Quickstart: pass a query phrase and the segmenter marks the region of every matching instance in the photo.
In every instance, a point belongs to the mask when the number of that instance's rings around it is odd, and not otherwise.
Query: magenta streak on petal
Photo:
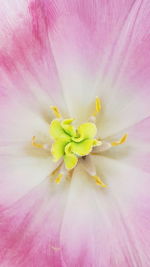
[[[48,23],[47,18],[49,18],[49,23],[52,25],[49,28],[50,31],[55,21],[56,17],[55,13],[53,12],[54,8],[49,6],[49,14],[44,14],[42,2],[37,4],[32,4],[29,10],[29,13],[23,19],[24,21],[22,25],[18,25],[13,31],[9,28],[10,39],[8,44],[8,40],[5,41],[5,45],[0,50],[1,83],[4,87],[8,82],[6,74],[8,78],[12,88],[15,83],[15,90],[22,92],[27,96],[31,93],[29,88],[29,84],[30,79],[35,81],[34,87],[36,87],[36,83],[38,83],[39,87],[47,93],[49,94],[53,94],[61,91],[61,86],[56,67],[55,62],[49,41],[47,32],[48,30]],[[44,11],[48,10],[45,7]]]
[[[144,90],[149,86],[150,64],[149,65],[150,49],[150,38],[148,33],[150,25],[149,18],[150,1],[143,1],[139,0],[134,2],[133,8],[130,15],[129,20],[127,20],[124,31],[125,31],[124,37],[125,51],[122,53],[123,61],[122,67],[120,67],[120,71],[117,74],[118,78],[124,81],[126,87],[133,85],[133,89],[137,90],[137,92]]]
[[[46,181],[25,197],[20,200],[13,205],[8,209],[1,209],[1,217],[0,234],[1,232],[0,248],[1,252],[0,257],[1,262],[5,262],[5,260],[10,260],[12,265],[16,267],[35,266],[41,267],[46,266],[53,266],[58,267],[62,266],[61,263],[59,237],[60,221],[62,214],[65,197],[65,190],[57,194],[57,192],[53,198],[51,195],[53,189],[49,189],[49,181]],[[45,197],[42,197],[44,193]]]
[[[36,1],[38,0],[33,0],[29,6],[29,11],[31,12],[32,16],[33,33],[40,42],[43,43],[42,33],[47,31],[53,27],[56,20],[58,16],[58,12],[60,12],[57,8],[56,10],[55,2],[45,1],[40,1],[42,0]]]

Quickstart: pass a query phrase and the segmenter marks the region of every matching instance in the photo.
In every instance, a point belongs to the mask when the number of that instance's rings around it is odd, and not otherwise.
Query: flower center
[[[96,145],[97,146],[101,145],[101,141],[99,141],[95,138],[97,131],[96,125],[93,123],[89,122],[81,124],[77,129],[72,125],[73,119],[66,119],[64,120],[56,119],[51,122],[49,133],[50,131],[50,135],[54,141],[52,145],[51,152],[55,161],[59,161],[62,158],[64,162],[65,166],[66,169],[69,170],[73,169],[76,165],[78,161],[79,158],[90,154],[90,153]]]
[[[48,149],[53,157],[53,162],[60,162],[56,169],[52,173],[52,175],[58,174],[55,180],[57,184],[60,182],[63,176],[62,172],[58,173],[63,165],[67,172],[72,174],[72,172],[80,159],[86,159],[86,156],[94,155],[98,155],[100,152],[105,151],[109,149],[113,146],[116,146],[124,143],[128,137],[126,133],[119,141],[115,141],[110,143],[100,139],[100,138],[96,137],[97,134],[96,119],[97,114],[101,111],[101,101],[97,96],[95,103],[95,110],[92,115],[89,119],[89,121],[82,124],[77,128],[73,125],[74,120],[73,118],[63,119],[59,110],[56,106],[51,106],[51,108],[56,117],[51,123],[49,129],[49,133],[52,140],[53,141],[50,150],[48,144],[40,144],[35,142],[35,135],[32,139],[32,145],[38,148]],[[102,187],[107,187],[102,181],[96,174],[96,172],[92,173],[88,169],[88,173],[95,179],[96,183]]]

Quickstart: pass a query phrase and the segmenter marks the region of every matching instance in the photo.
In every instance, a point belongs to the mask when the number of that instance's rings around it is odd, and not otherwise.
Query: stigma
[[[102,106],[100,98],[96,97],[95,104],[95,108],[93,112],[89,118],[87,122],[83,123],[77,127],[74,126],[74,118],[63,118],[62,114],[57,106],[52,106],[50,107],[55,117],[51,122],[49,128],[49,134],[53,144],[45,144],[37,143],[34,135],[32,138],[32,146],[33,146],[39,149],[43,149],[48,150],[52,157],[52,159],[57,165],[51,175],[55,177],[55,181],[58,185],[67,172],[67,177],[71,178],[74,170],[80,160],[83,164],[88,161],[87,167],[85,170],[90,177],[94,179],[97,185],[103,188],[107,186],[97,174],[94,168],[91,164],[90,158],[95,155],[99,155],[103,152],[112,148],[112,147],[120,145],[126,142],[128,134],[124,134],[119,140],[111,142],[107,142],[106,140],[102,140],[97,134],[96,119],[102,108]]]

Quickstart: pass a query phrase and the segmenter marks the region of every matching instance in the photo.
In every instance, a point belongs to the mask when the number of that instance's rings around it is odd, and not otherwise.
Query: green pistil
[[[52,154],[54,158],[54,161],[58,161],[62,158],[64,160],[65,166],[67,170],[73,169],[76,165],[78,161],[78,158],[81,157],[88,155],[92,151],[93,147],[98,145],[101,143],[95,139],[96,133],[97,133],[97,129],[94,123],[89,123],[91,122],[81,124],[76,130],[72,123],[74,119],[70,119],[60,120],[56,119],[51,122],[49,132],[54,141],[54,142],[51,149]]]

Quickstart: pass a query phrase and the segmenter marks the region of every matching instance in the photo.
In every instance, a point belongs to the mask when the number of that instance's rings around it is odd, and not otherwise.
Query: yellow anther
[[[60,183],[63,176],[64,175],[60,173],[56,178],[55,181],[58,185]]]
[[[96,116],[98,112],[99,113],[101,110],[101,101],[99,97],[96,97],[95,106],[95,113],[94,111],[93,116]]]
[[[91,177],[94,178],[95,181],[97,185],[98,185],[104,188],[108,186],[105,184],[104,183],[100,178],[100,177],[96,175]]]
[[[61,118],[62,117],[60,112],[57,106],[50,106],[50,107],[54,114],[57,118]]]
[[[36,147],[37,148],[43,148],[43,144],[36,143],[35,141],[36,137],[34,135],[32,138],[32,146]]]
[[[55,252],[56,251],[60,250],[60,247],[57,247],[51,246],[51,250],[52,248]]]
[[[97,113],[101,111],[101,102],[100,98],[96,97],[96,111]]]
[[[120,145],[126,142],[128,135],[129,134],[124,134],[119,141],[115,141],[110,144],[113,146],[115,146]]]
[[[97,140],[99,139],[94,139],[93,142],[93,146],[101,146],[102,145],[102,141]]]

